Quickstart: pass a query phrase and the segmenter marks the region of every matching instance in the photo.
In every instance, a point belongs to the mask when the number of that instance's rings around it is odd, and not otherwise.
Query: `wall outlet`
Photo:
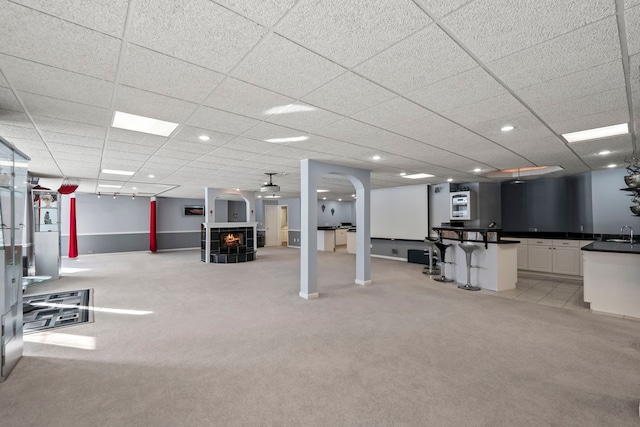
[[[398,249],[391,249],[391,254],[393,255],[397,255],[398,253]]]

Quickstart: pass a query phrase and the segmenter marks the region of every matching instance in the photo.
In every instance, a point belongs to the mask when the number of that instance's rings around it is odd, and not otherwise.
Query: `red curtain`
[[[74,192],[70,196],[70,215],[69,238],[69,243],[68,258],[74,258],[78,256],[77,234],[76,225],[76,197]]]
[[[152,196],[150,204],[150,250],[155,253],[157,250],[156,226],[156,198]]]

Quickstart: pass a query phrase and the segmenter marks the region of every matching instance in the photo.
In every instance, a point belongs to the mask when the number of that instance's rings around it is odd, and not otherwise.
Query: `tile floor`
[[[490,292],[496,296],[552,306],[566,309],[577,310],[589,310],[588,305],[583,302],[583,283],[581,279],[539,276],[532,274],[518,273],[518,281],[515,289],[498,292]]]

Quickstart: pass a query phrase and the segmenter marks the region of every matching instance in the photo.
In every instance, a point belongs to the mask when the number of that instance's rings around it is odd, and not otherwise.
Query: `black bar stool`
[[[433,256],[435,250],[437,250],[436,245],[436,240],[433,240],[427,237],[425,239],[425,243],[427,247],[429,259],[429,265],[423,269],[423,274],[430,275],[440,275],[440,271],[441,271],[439,267],[434,267],[433,264],[434,257]]]
[[[477,286],[472,286],[470,282],[471,259],[473,251],[479,247],[470,243],[462,243],[458,245],[465,253],[466,257],[467,279],[467,283],[464,285],[460,284],[457,288],[473,291],[479,291],[481,288]]]
[[[438,249],[440,253],[441,276],[434,278],[435,281],[444,282],[453,282],[454,280],[446,277],[445,272],[445,265],[454,263],[445,261],[445,256],[447,248],[452,244],[445,244],[441,242],[435,242],[435,245]]]

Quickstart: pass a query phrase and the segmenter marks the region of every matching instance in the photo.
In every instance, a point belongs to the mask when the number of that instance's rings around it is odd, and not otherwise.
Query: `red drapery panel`
[[[156,198],[152,196],[150,204],[150,248],[151,252],[157,252],[156,224]]]
[[[75,193],[70,194],[70,215],[69,238],[69,243],[68,258],[74,258],[78,256],[77,234],[76,225],[76,200]]]

